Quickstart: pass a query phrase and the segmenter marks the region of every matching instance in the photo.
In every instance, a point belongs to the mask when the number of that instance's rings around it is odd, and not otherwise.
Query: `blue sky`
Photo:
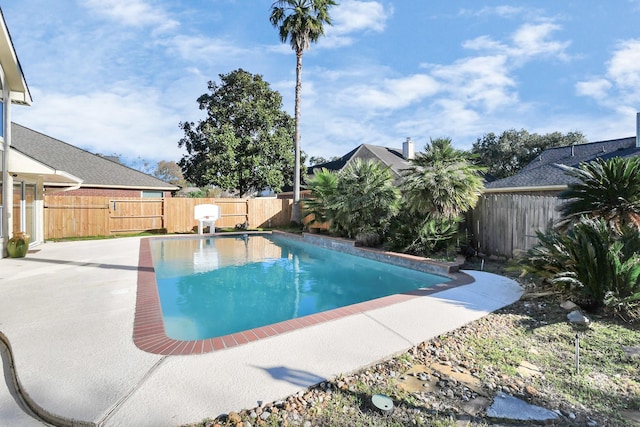
[[[640,110],[640,0],[533,0],[529,1],[423,0],[372,1],[341,0],[332,10],[333,26],[326,29],[326,36],[305,53],[303,68],[301,145],[309,155],[327,157],[344,154],[362,142],[400,148],[403,140],[410,136],[421,149],[431,138],[450,137],[457,148],[466,149],[486,133],[520,128],[536,133],[582,131],[590,141],[634,136],[636,111]],[[270,0],[23,0],[3,3],[2,9],[34,100],[33,106],[13,108],[13,121],[96,153],[118,154],[129,160],[179,160],[184,152],[176,144],[183,135],[178,123],[203,118],[195,99],[207,91],[207,82],[238,68],[260,75],[284,97],[284,108],[293,116],[295,56],[288,44],[280,44],[277,31],[269,24]]]

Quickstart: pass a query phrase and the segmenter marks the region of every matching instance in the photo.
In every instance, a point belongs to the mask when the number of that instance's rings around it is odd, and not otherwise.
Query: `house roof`
[[[566,174],[561,166],[578,167],[580,163],[592,161],[600,157],[605,160],[615,157],[627,157],[640,156],[640,148],[636,148],[636,137],[629,137],[620,139],[609,140],[548,149],[542,152],[539,157],[534,160],[515,175],[486,184],[487,192],[495,191],[516,190],[514,189],[526,190],[561,189],[578,180]]]
[[[82,187],[94,187],[140,189],[172,191],[179,188],[152,176],[128,167],[111,159],[97,155],[15,123],[12,123],[12,148],[21,153],[55,170],[64,171],[83,180]],[[45,184],[58,185],[60,184],[44,182]]]
[[[396,180],[400,178],[404,169],[408,169],[411,165],[409,161],[403,158],[402,150],[380,146],[367,144],[362,144],[353,150],[336,160],[329,162],[312,166],[308,168],[308,174],[312,175],[314,170],[324,168],[329,170],[338,171],[345,167],[350,160],[357,158],[364,160],[377,160],[390,168]]]
[[[31,95],[28,87],[18,58],[3,14],[0,8],[0,33],[3,33],[0,37],[0,62],[5,75],[6,83],[11,92],[11,102],[26,105],[30,105],[32,101]]]

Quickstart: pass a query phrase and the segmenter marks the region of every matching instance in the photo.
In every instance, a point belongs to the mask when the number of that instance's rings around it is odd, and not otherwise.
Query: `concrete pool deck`
[[[177,426],[284,398],[320,381],[353,371],[403,351],[421,342],[470,322],[519,299],[523,290],[513,280],[483,272],[466,271],[476,279],[473,283],[339,318],[220,351],[182,356],[154,354],[140,350],[133,341],[140,247],[140,238],[117,239],[43,244],[22,259],[0,259],[0,336],[9,343],[15,371],[23,394],[36,411],[61,424],[119,426]],[[20,419],[19,425],[42,425],[19,409],[16,397],[7,391],[10,378],[6,372],[10,368],[5,361],[5,382],[0,387],[0,424]]]

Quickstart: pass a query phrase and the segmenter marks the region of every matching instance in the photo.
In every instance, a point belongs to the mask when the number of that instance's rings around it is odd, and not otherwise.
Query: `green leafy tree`
[[[318,165],[326,163],[340,159],[340,157],[338,156],[332,156],[331,158],[327,159],[321,156],[312,156],[309,158],[309,162],[311,166]]]
[[[531,134],[524,129],[519,131],[512,129],[503,132],[500,136],[489,133],[478,139],[473,145],[471,152],[477,156],[477,162],[487,168],[487,173],[499,179],[514,175],[533,160],[545,150],[551,148],[586,143],[586,139],[581,132],[570,132],[566,134],[555,132],[543,135]]]
[[[272,5],[270,17],[271,24],[279,29],[279,35],[282,43],[289,42],[296,55],[295,121],[295,132],[294,136],[295,156],[294,178],[293,182],[294,192],[293,198],[292,221],[300,223],[300,184],[301,180],[300,173],[301,166],[300,151],[300,101],[302,82],[301,78],[302,68],[302,58],[304,50],[309,49],[312,42],[316,42],[324,33],[324,24],[332,25],[329,13],[329,8],[337,3],[332,0],[277,0]]]
[[[243,196],[269,188],[278,191],[289,182],[293,173],[294,157],[293,137],[294,129],[293,119],[282,109],[282,96],[276,91],[272,90],[262,76],[239,69],[227,74],[219,74],[221,83],[209,82],[208,87],[210,93],[204,94],[198,98],[199,108],[207,112],[207,118],[196,123],[186,122],[179,124],[186,135],[179,141],[179,146],[186,148],[187,154],[178,162],[186,179],[199,187],[212,185],[228,191],[236,191],[238,195]]]
[[[187,182],[184,178],[182,171],[179,165],[174,161],[159,161],[153,174],[157,178],[163,180],[163,181],[173,185],[179,186],[182,188],[189,186]]]
[[[579,180],[577,183],[572,184],[559,196],[566,201],[561,208],[562,218],[559,224],[561,229],[566,229],[573,223],[577,222],[582,216],[601,218],[609,223],[613,228],[618,228],[622,225],[630,225],[640,232],[640,158],[636,157],[630,158],[615,157],[608,160],[598,159],[592,162],[582,164],[577,168],[565,168],[567,174]]]
[[[393,176],[389,168],[376,161],[363,161],[356,159],[339,172],[336,187],[334,194],[326,199],[325,211],[327,219],[331,221],[331,230],[338,234],[351,238],[355,238],[359,235],[370,234],[377,238],[372,243],[384,237],[388,228],[390,219],[398,212],[400,197],[399,191],[393,184]]]
[[[467,153],[454,148],[450,139],[446,138],[439,138],[426,145],[424,153],[418,153],[415,158],[411,161],[412,165],[405,173],[405,178],[402,185],[403,195],[408,208],[413,212],[424,217],[429,214],[432,218],[453,218],[474,207],[477,202],[483,188],[482,168],[472,163]]]

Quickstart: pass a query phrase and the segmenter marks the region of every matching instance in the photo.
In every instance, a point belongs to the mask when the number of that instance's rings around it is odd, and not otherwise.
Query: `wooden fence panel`
[[[150,230],[159,230],[164,228],[164,200],[161,198],[119,198],[115,199],[109,199],[109,230],[110,234],[136,232]]]
[[[545,231],[549,225],[560,219],[560,215],[558,209],[563,202],[555,196],[512,194],[484,194],[471,213],[470,217],[469,230],[473,235],[474,246],[481,252],[487,254],[511,257],[520,252],[529,250],[537,243],[536,230]]]
[[[100,197],[46,195],[44,202],[44,214],[45,238],[77,237],[107,235],[110,234],[108,221],[109,213],[108,198]]]
[[[289,224],[291,220],[291,214],[293,203],[291,199],[273,199],[258,198],[254,199],[250,199],[249,208],[250,227],[268,227],[281,226]]]
[[[198,222],[194,218],[194,209],[196,205],[203,204],[214,204],[220,207],[221,218],[216,221],[216,227],[233,227],[239,223],[244,223],[247,219],[247,205],[248,201],[245,199],[226,199],[204,198],[167,198],[165,201],[165,208],[166,228],[168,233],[182,233],[191,232],[197,229]]]

